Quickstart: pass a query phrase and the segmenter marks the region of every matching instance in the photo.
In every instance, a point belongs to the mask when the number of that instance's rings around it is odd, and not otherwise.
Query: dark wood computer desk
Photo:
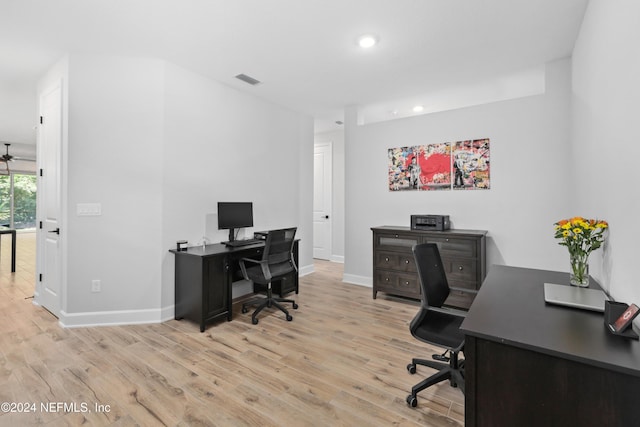
[[[11,272],[15,272],[16,268],[16,230],[2,226],[0,226],[0,241],[3,234],[11,234],[12,236],[12,240],[11,261]]]
[[[170,250],[175,256],[175,319],[179,320],[184,318],[200,324],[200,331],[204,332],[206,323],[225,315],[228,321],[232,320],[232,282],[242,279],[238,264],[239,259],[244,257],[260,259],[266,242],[260,241],[251,245],[235,247],[228,247],[221,243],[202,246],[189,247],[186,251]],[[292,277],[272,284],[273,292],[282,296],[293,291],[298,292],[299,287],[298,274],[294,273]],[[294,245],[294,260],[298,263],[298,239]]]
[[[500,266],[492,266],[461,327],[466,335],[465,348],[465,423],[466,427],[483,426],[619,426],[637,425],[640,415],[640,342],[611,335],[605,330],[603,313],[550,305],[544,303],[543,286],[544,282],[568,284],[568,273]],[[600,287],[592,280],[590,287]]]

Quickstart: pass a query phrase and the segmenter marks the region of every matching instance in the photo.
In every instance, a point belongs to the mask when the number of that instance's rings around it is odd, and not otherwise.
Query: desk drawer
[[[383,269],[388,269],[406,272],[417,272],[414,258],[412,252],[405,253],[383,252],[376,252],[376,260],[375,267]]]
[[[416,235],[397,233],[375,233],[376,242],[375,240],[374,245],[375,249],[401,251],[411,253],[411,248],[420,242],[420,237]]]
[[[256,248],[252,248],[244,250],[240,253],[238,254],[234,254],[233,257],[238,259],[242,258],[261,259],[264,249],[264,247],[260,247]]]
[[[376,282],[375,286],[378,291],[387,292],[393,294],[419,299],[421,294],[420,287],[416,274],[404,274],[391,271],[381,270],[376,270]]]
[[[442,260],[446,275],[449,280],[459,280],[476,281],[477,275],[477,261],[473,259],[455,258],[443,258]]]
[[[434,237],[428,236],[425,242],[437,244],[439,250],[442,257],[450,255],[473,258],[477,257],[477,253],[476,248],[477,246],[475,241],[468,239],[445,237]]]

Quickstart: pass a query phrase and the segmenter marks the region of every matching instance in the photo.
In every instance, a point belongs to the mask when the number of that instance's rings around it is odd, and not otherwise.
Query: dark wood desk
[[[16,231],[15,229],[11,229],[3,226],[0,226],[0,241],[3,234],[11,234],[12,236],[12,240],[11,261],[11,272],[15,272],[16,270]]]
[[[223,244],[215,244],[190,247],[185,251],[170,250],[175,256],[175,319],[179,320],[185,318],[200,324],[200,331],[204,332],[206,323],[215,319],[226,315],[228,321],[232,320],[232,291],[231,286],[233,282],[242,279],[238,264],[239,258],[261,258],[265,242],[259,242],[248,246],[228,247]],[[291,277],[271,283],[273,292],[282,296],[293,291],[297,293],[299,289],[298,274],[293,272]],[[298,240],[294,245],[294,260],[298,263]]]
[[[636,425],[640,417],[640,407],[637,396],[640,391],[640,342],[611,335],[605,330],[603,314],[594,312],[545,304],[543,294],[543,282],[569,284],[568,274],[556,272],[501,266],[492,266],[461,328],[466,335],[465,350],[465,423],[466,427],[481,426],[618,426]],[[599,287],[595,282],[590,287]]]

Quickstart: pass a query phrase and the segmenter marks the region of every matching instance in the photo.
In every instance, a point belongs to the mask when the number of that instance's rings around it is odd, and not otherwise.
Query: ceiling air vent
[[[256,85],[261,83],[260,81],[249,76],[244,74],[239,74],[234,77],[251,85]]]

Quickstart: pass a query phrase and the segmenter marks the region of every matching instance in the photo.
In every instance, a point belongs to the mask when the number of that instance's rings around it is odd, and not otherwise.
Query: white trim
[[[121,310],[100,312],[68,313],[61,311],[59,320],[59,324],[65,328],[105,326],[130,325],[139,324],[159,323],[174,318],[174,305],[163,309]]]
[[[343,282],[347,283],[354,284],[371,288],[373,287],[373,282],[371,277],[361,276],[349,274],[343,274]]]
[[[315,271],[313,264],[310,265],[302,267],[299,267],[298,271],[299,277],[305,276],[309,274],[314,273]]]

